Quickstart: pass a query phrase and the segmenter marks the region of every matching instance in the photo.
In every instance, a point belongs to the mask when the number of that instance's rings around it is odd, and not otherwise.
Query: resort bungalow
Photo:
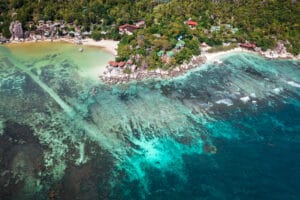
[[[224,24],[224,26],[226,30],[230,30],[233,29],[232,25],[230,24]]]
[[[141,28],[145,28],[146,26],[146,22],[143,20],[136,22],[135,26],[136,24],[136,27]]]
[[[74,31],[70,31],[69,34],[69,36],[74,37],[75,36],[75,32]]]
[[[38,26],[42,27],[45,23],[45,21],[43,20],[39,20],[38,22]]]
[[[202,42],[201,45],[201,47],[205,48],[210,46],[206,43],[204,42]]]
[[[8,41],[5,37],[1,36],[0,37],[0,44],[6,43]]]
[[[177,42],[175,47],[176,49],[180,49],[184,47],[185,46],[185,42],[182,40],[178,40],[178,42]]]
[[[86,37],[91,35],[91,32],[85,31],[84,33],[83,31],[83,36],[85,36]]]
[[[162,57],[165,53],[165,51],[161,50],[158,52],[157,51],[157,56],[160,57]]]
[[[49,37],[50,36],[50,32],[46,31],[44,34],[45,37]]]
[[[28,28],[29,26],[30,30],[33,26],[34,28],[34,22],[33,21],[28,21],[26,24]]]
[[[126,62],[120,62],[118,63],[118,67],[119,67],[123,68],[126,64]]]
[[[42,40],[43,36],[42,38],[42,35],[40,35],[36,34],[34,38],[36,40]]]
[[[75,32],[74,35],[75,37],[80,38],[81,38],[81,34],[79,32]]]
[[[48,26],[52,25],[52,21],[51,20],[47,20],[49,21],[46,21],[46,23]]]
[[[119,26],[119,33],[122,34],[126,34],[131,35],[133,34],[133,30],[134,31],[139,28],[140,27],[138,27],[135,25],[128,24],[124,24],[124,25]]]
[[[133,61],[132,60],[128,60],[126,64],[128,65],[132,65],[133,63]]]
[[[221,27],[219,26],[211,26],[210,31],[211,32],[216,32],[221,30]]]
[[[234,28],[230,31],[232,31],[232,33],[236,34],[234,33],[238,32],[239,29],[238,28]]]
[[[114,67],[118,67],[118,62],[112,61],[110,61],[108,62],[109,66]]]
[[[60,27],[60,24],[57,22],[56,22],[52,25],[55,27]]]
[[[256,46],[255,44],[252,44],[248,42],[244,43],[242,43],[239,45],[240,47],[252,50],[255,50]]]
[[[194,28],[198,25],[198,23],[194,21],[190,20],[189,20],[185,22],[189,27],[193,29]]]
[[[175,55],[174,51],[170,50],[172,51],[167,51],[166,54],[164,54],[161,58],[163,63],[169,63],[172,57],[176,56]]]
[[[168,57],[174,57],[175,54],[174,51],[168,51],[167,54]]]

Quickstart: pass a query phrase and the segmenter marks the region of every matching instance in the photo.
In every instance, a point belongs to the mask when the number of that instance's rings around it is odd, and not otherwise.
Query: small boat
[[[79,48],[78,50],[79,52],[83,52],[84,49],[83,48]]]

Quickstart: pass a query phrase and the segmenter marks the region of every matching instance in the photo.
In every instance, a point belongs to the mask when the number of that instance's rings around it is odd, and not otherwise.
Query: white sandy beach
[[[279,53],[274,53],[270,50],[263,52],[257,52],[245,49],[246,48],[237,47],[236,48],[226,51],[217,52],[211,53],[205,52],[207,51],[202,52],[201,56],[205,56],[207,58],[207,62],[212,62],[217,61],[224,56],[231,55],[229,54],[235,53],[239,53],[244,52],[254,54],[265,57],[265,58],[274,59],[287,59],[298,60],[300,59],[300,55],[295,56],[289,53],[285,53],[277,54]]]
[[[205,61],[209,62],[213,62],[216,61],[223,56],[229,55],[229,54],[242,52],[255,53],[255,52],[244,49],[240,47],[236,47],[236,48],[226,51],[217,52],[211,53],[206,52],[202,52],[201,56],[205,56],[207,60]]]
[[[91,46],[95,46],[103,48],[108,51],[112,53],[115,57],[117,54],[117,49],[119,41],[109,40],[104,40],[96,41],[92,39],[86,39],[82,40],[82,42],[83,45]]]
[[[109,40],[104,40],[96,41],[90,38],[86,39],[81,40],[82,44],[82,45],[89,46],[94,46],[102,48],[107,51],[111,53],[115,56],[117,55],[117,49],[119,41]],[[71,38],[61,38],[53,41],[62,41],[75,44],[76,42],[76,40]]]
[[[236,53],[247,53],[254,54],[265,57],[265,58],[276,59],[289,59],[298,60],[300,59],[300,55],[296,56],[293,55],[289,53],[283,53],[279,54],[275,53],[271,54],[271,50],[270,50],[263,52],[257,52],[245,49],[246,48],[237,47],[235,48],[230,50],[217,52],[211,53],[209,53],[205,51],[201,53],[201,56],[205,56],[207,58],[207,62],[212,62],[217,61],[224,56],[231,55],[229,54]]]

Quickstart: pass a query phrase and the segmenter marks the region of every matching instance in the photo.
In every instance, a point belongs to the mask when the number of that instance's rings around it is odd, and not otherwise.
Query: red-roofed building
[[[254,50],[256,47],[256,45],[254,44],[252,44],[248,42],[244,43],[241,43],[240,46],[241,47]]]
[[[119,62],[118,65],[118,67],[124,67],[126,64],[126,62]]]
[[[185,22],[187,23],[186,24],[191,28],[195,28],[198,24],[197,22],[190,20],[189,20]]]
[[[208,47],[210,46],[204,42],[202,42],[201,45],[201,47],[205,47],[203,48]]]
[[[123,33],[130,35],[132,34],[134,30],[138,29],[140,27],[138,27],[134,25],[129,24],[126,24],[119,26],[119,33],[121,34],[125,34]]]
[[[133,61],[132,60],[128,60],[127,63],[128,65],[132,65],[133,63]]]
[[[113,61],[109,61],[109,65],[113,67],[118,67],[118,62]]]

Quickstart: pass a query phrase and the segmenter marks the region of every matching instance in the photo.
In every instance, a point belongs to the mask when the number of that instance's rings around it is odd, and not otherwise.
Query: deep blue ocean
[[[4,47],[0,47],[0,200],[17,199],[161,199],[231,199],[272,199],[295,200],[300,199],[300,61],[269,60],[247,53],[237,53],[223,56],[218,63],[211,62],[191,71],[186,75],[168,80],[151,80],[123,85],[108,86],[77,75],[79,66],[61,55],[51,54],[28,60],[19,57]]]

